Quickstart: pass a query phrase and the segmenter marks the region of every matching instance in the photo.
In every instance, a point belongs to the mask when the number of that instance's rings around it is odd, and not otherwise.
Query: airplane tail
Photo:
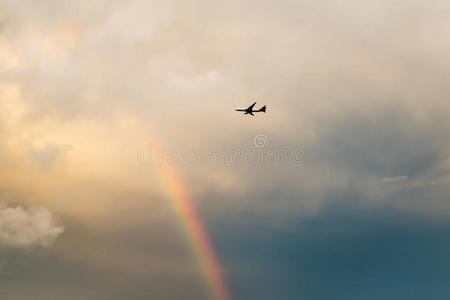
[[[266,106],[265,105],[259,110],[265,113],[266,111]]]

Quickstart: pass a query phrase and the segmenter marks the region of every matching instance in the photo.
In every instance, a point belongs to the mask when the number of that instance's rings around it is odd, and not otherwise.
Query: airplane
[[[253,116],[254,116],[253,113],[256,112],[266,112],[266,107],[265,105],[261,108],[257,110],[253,110],[254,107],[257,102],[254,102],[252,105],[245,109],[239,108],[235,109],[235,111],[237,111],[246,112],[243,114],[249,114]]]

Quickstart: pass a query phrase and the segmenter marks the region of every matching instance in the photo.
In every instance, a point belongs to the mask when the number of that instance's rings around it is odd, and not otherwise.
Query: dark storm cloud
[[[448,284],[450,279],[449,264],[446,258],[450,245],[447,237],[450,232],[450,223],[446,220],[438,221],[421,217],[416,214],[409,214],[383,206],[375,209],[366,210],[358,207],[359,199],[349,195],[337,203],[327,207],[316,217],[298,219],[284,228],[274,228],[247,215],[243,215],[236,219],[222,224],[229,228],[226,232],[219,226],[215,231],[227,268],[231,284],[236,299],[271,299],[280,297],[284,299],[403,299],[444,298],[450,295]],[[230,228],[239,228],[239,232]]]

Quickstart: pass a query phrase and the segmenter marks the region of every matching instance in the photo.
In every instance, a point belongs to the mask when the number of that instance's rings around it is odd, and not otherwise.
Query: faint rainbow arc
[[[202,271],[208,283],[208,288],[213,299],[222,300],[229,300],[231,297],[223,273],[220,260],[201,219],[192,203],[186,188],[180,177],[173,166],[171,166],[167,159],[161,156],[162,151],[160,151],[161,145],[155,137],[146,126],[139,122],[136,122],[137,126],[146,141],[151,140],[152,150],[158,153],[158,160],[156,163],[160,170],[161,178],[165,186],[165,190],[171,201],[171,203],[180,220],[191,247],[195,253],[197,260],[201,266]]]

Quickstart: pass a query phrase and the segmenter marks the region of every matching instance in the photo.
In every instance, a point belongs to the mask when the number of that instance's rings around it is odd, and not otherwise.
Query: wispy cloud
[[[408,178],[408,176],[396,176],[394,177],[384,177],[382,180],[383,182],[388,183],[394,183],[406,181]]]

